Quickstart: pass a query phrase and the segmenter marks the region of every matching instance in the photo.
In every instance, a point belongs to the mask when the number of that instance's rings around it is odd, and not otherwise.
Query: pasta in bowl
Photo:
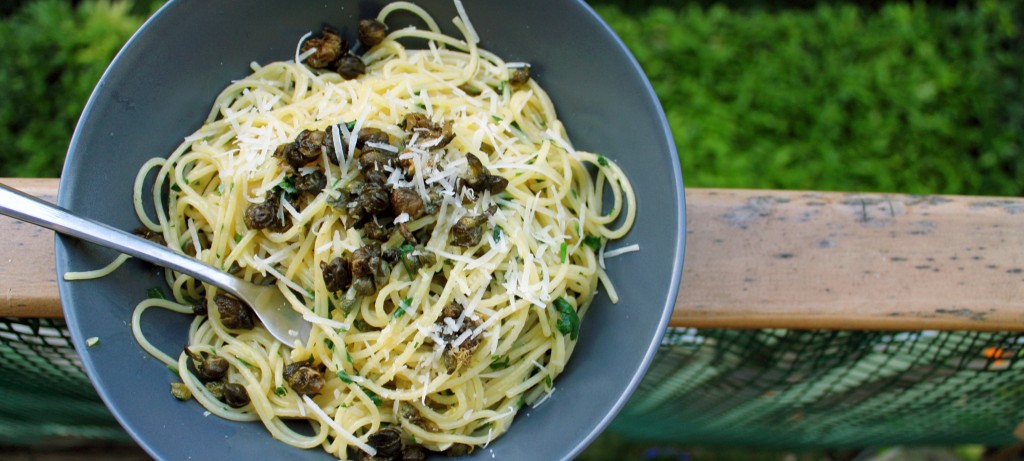
[[[422,449],[456,454],[502,453],[502,437],[518,414],[544,411],[561,399],[554,392],[575,348],[586,343],[591,308],[599,294],[609,306],[618,301],[616,277],[605,270],[606,243],[632,234],[638,210],[633,188],[616,155],[577,150],[544,87],[528,73],[533,62],[508,62],[477,44],[489,38],[456,2],[455,34],[445,35],[427,11],[410,3],[384,4],[366,30],[386,30],[378,42],[349,46],[336,30],[327,28],[301,37],[291,59],[250,63],[250,75],[234,79],[215,99],[209,118],[167,157],[159,155],[143,163],[131,193],[139,219],[170,246],[250,280],[276,284],[314,326],[309,339],[286,346],[275,341],[229,299],[195,281],[170,272],[162,274],[170,295],[145,300],[135,309],[133,339],[175,371],[178,396],[200,402],[203,418],[256,422],[275,439],[303,449],[319,447],[338,458],[370,456]],[[189,317],[184,351],[161,343],[169,328],[153,307],[179,311]],[[667,315],[663,300],[640,352],[648,357]],[[582,421],[593,430],[602,426],[624,398],[620,388],[602,418]],[[618,246],[619,255],[646,246],[641,242]],[[405,18],[413,27],[393,23],[390,16]],[[174,400],[164,393],[146,398]]]

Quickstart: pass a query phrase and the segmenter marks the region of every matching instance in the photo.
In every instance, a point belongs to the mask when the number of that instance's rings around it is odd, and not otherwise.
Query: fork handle
[[[30,195],[0,183],[0,213],[20,220],[122,252],[129,255],[212,283],[237,296],[237,290],[229,289],[236,286],[235,278],[213,267],[166,247],[124,231],[79,215]]]

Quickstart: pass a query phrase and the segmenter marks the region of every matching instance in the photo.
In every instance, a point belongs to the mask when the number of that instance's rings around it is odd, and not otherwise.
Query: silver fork
[[[132,234],[81,216],[0,183],[0,213],[33,224],[119,251],[134,257],[183,273],[210,284],[233,296],[251,307],[267,329],[276,339],[289,346],[293,346],[295,339],[305,343],[309,336],[311,324],[296,311],[276,286],[264,286],[253,284],[163,246]]]

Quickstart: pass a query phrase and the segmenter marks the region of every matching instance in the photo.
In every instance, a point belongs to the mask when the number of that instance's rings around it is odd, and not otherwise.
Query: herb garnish
[[[555,325],[558,331],[564,335],[569,335],[571,340],[576,340],[578,336],[580,327],[580,319],[577,313],[570,303],[561,297],[554,300],[554,306],[559,314],[559,318]]]

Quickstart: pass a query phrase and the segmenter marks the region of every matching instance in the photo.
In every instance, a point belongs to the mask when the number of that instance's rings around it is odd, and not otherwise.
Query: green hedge
[[[0,23],[0,87],[6,92],[0,100],[0,176],[59,176],[72,131],[86,100],[114,54],[141,24],[145,16],[132,13],[131,5],[125,2],[85,1],[73,7],[69,2],[58,0],[27,1]]]
[[[630,47],[649,76],[666,111],[677,142],[688,186],[1022,195],[1024,124],[1022,9],[1017,2],[985,0],[967,5],[932,5],[874,1],[866,4],[808,0],[712,3],[677,3],[662,1],[593,0],[595,7]],[[0,12],[0,83],[8,92],[0,101],[0,176],[53,176],[58,175],[69,137],[86,98],[111,57],[159,0],[145,0],[135,4],[97,0],[14,0]]]
[[[822,3],[809,9],[751,8],[737,11],[721,6],[660,7],[627,13],[615,3],[597,8],[626,42],[648,74],[662,102],[675,135],[687,185],[702,186],[1018,195],[1024,191],[1024,156],[1020,155],[1024,131],[1024,96],[1020,85],[1024,73],[1020,9],[1011,2],[984,1],[972,6],[937,8],[922,4],[886,3],[870,10],[851,4]]]

